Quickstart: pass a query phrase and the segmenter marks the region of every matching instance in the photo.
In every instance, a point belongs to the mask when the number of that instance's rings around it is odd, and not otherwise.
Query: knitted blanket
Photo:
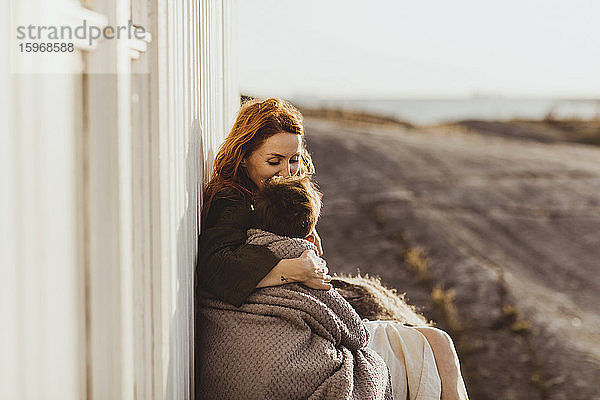
[[[327,291],[310,289],[300,284],[288,284],[280,286],[256,289],[242,306],[238,308],[207,295],[200,297],[198,343],[199,359],[196,398],[205,399],[392,399],[388,369],[381,357],[367,347],[369,335],[360,318],[346,300],[334,290]],[[248,243],[267,245],[277,256],[296,257],[313,245],[306,240],[285,238],[263,231],[250,230]]]

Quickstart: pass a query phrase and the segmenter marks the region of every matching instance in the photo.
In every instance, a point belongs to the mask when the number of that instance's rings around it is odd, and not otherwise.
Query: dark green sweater
[[[255,288],[258,283],[265,277],[280,260],[264,246],[250,245],[245,244],[247,237],[246,230],[250,228],[252,214],[251,203],[239,194],[228,193],[217,194],[211,204],[199,239],[198,285],[200,289],[204,290],[233,305],[240,306]]]

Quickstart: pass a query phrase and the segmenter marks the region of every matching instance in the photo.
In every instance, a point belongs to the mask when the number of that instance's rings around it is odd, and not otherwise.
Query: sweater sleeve
[[[239,307],[262,280],[280,260],[269,250],[265,246],[251,245],[246,244],[247,237],[246,232],[250,224],[250,209],[248,204],[242,200],[227,198],[215,198],[210,207],[204,228],[200,235],[199,244],[198,283],[199,287],[218,297],[222,300]]]

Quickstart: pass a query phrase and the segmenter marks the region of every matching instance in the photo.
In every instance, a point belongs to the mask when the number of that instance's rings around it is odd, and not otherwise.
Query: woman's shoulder
[[[223,188],[214,193],[208,204],[204,204],[208,209],[203,210],[206,214],[206,220],[205,222],[207,226],[220,225],[224,223],[231,224],[240,224],[245,226],[248,222],[249,215],[251,211],[251,200],[238,190],[231,188]]]
[[[216,190],[215,189],[214,196],[215,199],[228,199],[234,201],[244,201],[246,197],[243,192],[239,189],[234,187],[224,187]]]
[[[226,187],[216,191],[211,197],[209,205],[211,209],[214,207],[219,208],[231,206],[244,206],[249,205],[251,201],[248,196],[243,193],[237,188]]]

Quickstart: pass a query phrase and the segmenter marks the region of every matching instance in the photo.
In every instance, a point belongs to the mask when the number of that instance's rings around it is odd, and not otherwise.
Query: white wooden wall
[[[81,91],[81,78],[76,75],[80,67],[80,53],[54,63],[66,73],[59,75],[36,74],[46,60],[29,58],[15,59],[15,67],[31,73],[8,76],[9,69],[2,68],[2,102],[1,106],[2,136],[0,147],[0,160],[2,175],[0,198],[1,221],[0,254],[0,399],[79,399],[85,395],[85,299],[82,260],[79,178],[78,134],[81,127],[81,105],[77,98]],[[58,10],[46,2],[23,1],[12,3],[12,18],[20,23],[28,15],[33,25],[58,15]],[[11,45],[10,38],[14,33],[6,29],[0,39],[7,54]],[[9,12],[2,9],[3,27],[10,27]],[[9,67],[6,55],[1,61]]]
[[[0,142],[1,198],[0,343],[0,399],[187,399],[192,394],[193,277],[196,257],[201,185],[207,178],[211,162],[239,104],[235,75],[234,0],[120,0],[86,1],[87,9],[72,0],[21,0],[13,2],[12,13],[1,13],[7,27],[9,16],[26,21],[49,12],[58,18],[85,18],[114,25],[125,25],[131,19],[150,33],[146,41],[102,41],[95,49],[80,45],[72,57],[55,67],[67,74],[40,74],[35,59],[17,59],[14,67],[29,74],[2,75],[0,118],[8,123]],[[4,71],[10,66],[6,60],[1,60]],[[3,46],[10,44],[7,38],[1,38]]]

